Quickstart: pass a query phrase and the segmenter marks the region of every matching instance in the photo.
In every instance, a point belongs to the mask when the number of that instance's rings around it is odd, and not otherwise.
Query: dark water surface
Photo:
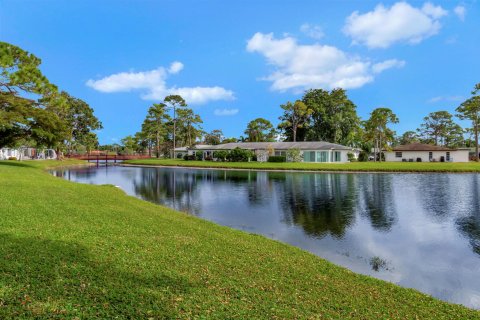
[[[393,282],[405,287],[412,287],[441,299],[480,309],[480,174],[386,174],[300,173],[158,168],[123,167],[115,166],[51,171],[54,175],[82,183],[117,185],[130,194],[145,200],[165,205],[223,225],[259,234],[297,246],[357,272]]]

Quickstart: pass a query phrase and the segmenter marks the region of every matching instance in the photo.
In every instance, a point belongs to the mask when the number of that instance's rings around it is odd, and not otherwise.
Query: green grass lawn
[[[421,293],[368,277],[356,274],[297,248],[258,236],[227,228],[126,195],[113,185],[97,186],[73,183],[50,175],[42,169],[47,166],[74,163],[70,161],[21,162],[3,161],[0,165],[0,318],[114,319],[206,318],[221,319],[237,318],[276,319],[331,319],[480,319],[480,312],[437,300]]]
[[[282,170],[341,171],[366,172],[480,172],[480,163],[473,162],[465,163],[426,163],[380,162],[382,163],[368,162],[336,163],[288,163],[234,162],[195,161],[176,160],[168,159],[139,159],[125,161],[126,164],[139,165],[179,166],[192,167],[223,168],[249,169],[266,170]]]

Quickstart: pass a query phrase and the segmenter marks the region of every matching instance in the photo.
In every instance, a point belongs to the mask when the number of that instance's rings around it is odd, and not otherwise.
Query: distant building
[[[192,155],[201,152],[204,159],[207,158],[214,158],[214,151],[224,150],[228,151],[237,148],[245,149],[253,151],[257,157],[257,161],[262,162],[267,161],[270,155],[281,156],[286,156],[289,149],[300,149],[304,162],[324,162],[322,163],[332,162],[341,163],[348,162],[348,154],[351,153],[356,159],[360,150],[342,145],[319,141],[312,141],[310,142],[244,142],[230,143],[215,145],[196,145],[190,148],[184,147],[175,149],[175,158],[183,157],[185,155]]]
[[[418,143],[413,143],[411,144],[403,145],[395,147],[390,151],[384,151],[385,161],[394,162],[469,162],[469,148],[451,148]]]
[[[56,153],[53,149],[40,149],[25,147],[18,148],[0,148],[0,160],[7,160],[11,158],[14,158],[18,160],[35,160],[56,159],[57,156]]]

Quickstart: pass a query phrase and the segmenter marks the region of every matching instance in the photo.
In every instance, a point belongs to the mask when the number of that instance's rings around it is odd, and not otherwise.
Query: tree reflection
[[[456,224],[458,228],[462,235],[469,239],[469,243],[473,250],[476,254],[480,255],[480,202],[479,193],[480,189],[479,184],[479,177],[476,175],[472,175],[472,181],[471,186],[472,186],[470,202],[471,210],[471,214],[468,216],[456,219]]]
[[[63,179],[76,181],[79,177],[80,178],[87,180],[95,177],[100,173],[99,168],[91,167],[79,167],[81,168],[77,168],[74,170],[66,169],[62,169],[62,168],[54,170],[50,170],[50,173],[55,176]],[[107,166],[104,170],[108,170]]]
[[[373,228],[385,232],[390,231],[397,219],[397,215],[394,208],[393,203],[392,180],[392,176],[383,174],[372,174],[363,176],[364,180],[361,188],[365,205],[362,213],[368,217]]]
[[[321,238],[329,234],[336,238],[343,238],[345,231],[355,222],[355,214],[354,207],[356,196],[356,175],[334,174],[289,174],[286,178],[283,188],[282,196],[280,199],[280,203],[284,210],[286,222],[300,226],[309,235]]]
[[[188,212],[194,214],[198,214],[200,210],[198,201],[195,201],[196,195],[196,190],[197,176],[187,171],[158,169],[156,168],[143,168],[140,172],[140,176],[133,181],[134,189],[135,193],[145,200],[152,202],[169,206],[177,210]]]
[[[452,175],[446,174],[430,174],[423,179],[428,181],[428,183],[422,183],[419,187],[419,191],[422,195],[422,205],[425,211],[435,220],[441,222],[446,221],[452,213],[452,206],[451,191],[449,187],[451,183],[450,179]]]

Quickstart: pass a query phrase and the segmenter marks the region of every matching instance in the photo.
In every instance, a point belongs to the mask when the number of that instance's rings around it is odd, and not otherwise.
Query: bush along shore
[[[316,163],[294,162],[258,162],[254,161],[248,162],[228,162],[206,161],[191,161],[168,159],[155,159],[150,159],[127,160],[123,164],[132,165],[161,166],[195,167],[204,168],[248,169],[257,170],[287,170],[310,171],[358,172],[480,172],[480,163],[475,162],[461,163],[429,163],[377,162],[361,162],[339,163]]]
[[[0,318],[38,319],[42,318],[83,319],[125,319],[200,318],[223,319],[229,318],[284,319],[332,318],[339,319],[480,319],[480,312],[463,307],[440,301],[417,291],[351,272],[297,248],[258,236],[220,226],[195,217],[125,195],[121,190],[110,185],[97,186],[74,183],[51,176],[44,169],[50,166],[75,164],[79,162],[61,161],[28,162],[0,161],[0,210],[2,214],[0,242]]]

